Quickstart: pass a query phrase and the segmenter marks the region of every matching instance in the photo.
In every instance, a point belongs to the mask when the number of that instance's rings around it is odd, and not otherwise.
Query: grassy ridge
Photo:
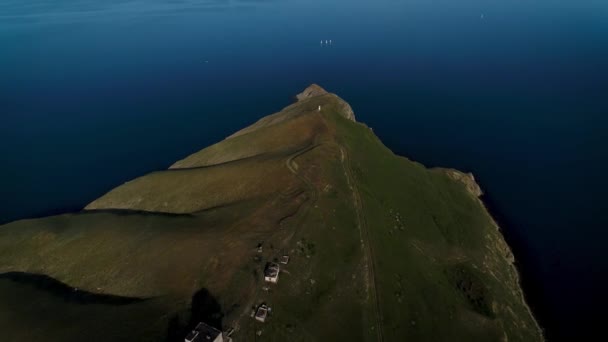
[[[185,158],[172,165],[172,169],[199,167],[222,164],[228,162],[260,155],[275,154],[287,151],[294,151],[311,144],[317,134],[324,129],[314,117],[307,115],[296,115],[291,120],[278,122],[267,127],[258,122],[255,131],[251,129],[238,135],[234,136],[208,147]]]
[[[153,298],[149,301],[117,307],[106,305],[77,305],[60,301],[43,291],[0,281],[0,302],[0,339],[23,339],[25,326],[37,323],[33,311],[58,312],[44,327],[48,340],[84,340],[91,329],[98,329],[101,324],[112,325],[111,316],[124,321],[128,329],[108,329],[99,335],[114,341],[118,335],[137,340],[164,340],[171,325],[183,327],[201,318],[190,318],[192,306],[200,292],[212,294],[220,312],[218,324],[236,327],[235,340],[416,340],[540,341],[541,337],[534,321],[522,298],[516,274],[508,258],[509,251],[491,217],[465,184],[443,171],[431,170],[390,152],[368,128],[353,121],[350,107],[336,96],[315,90],[315,96],[306,98],[216,144],[175,163],[171,170],[155,172],[122,185],[90,204],[83,213],[20,221],[0,227],[0,273],[16,271],[47,275],[73,287],[96,293]],[[285,254],[290,254],[291,262],[282,269],[279,284],[268,286],[261,277],[264,264]],[[273,307],[273,316],[263,325],[249,318],[251,307],[264,301]]]

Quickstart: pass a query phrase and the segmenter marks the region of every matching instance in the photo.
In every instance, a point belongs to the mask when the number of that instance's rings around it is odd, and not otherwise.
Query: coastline
[[[452,204],[467,203],[469,211],[463,217],[473,214],[479,218],[480,225],[475,225],[479,230],[470,230],[480,237],[478,242],[474,247],[485,252],[484,258],[470,263],[473,268],[481,267],[492,279],[487,278],[489,284],[494,284],[501,294],[507,294],[496,301],[487,301],[491,305],[499,305],[499,313],[508,315],[508,319],[498,319],[494,320],[495,316],[487,316],[487,322],[492,322],[493,326],[505,335],[497,340],[507,341],[507,333],[517,329],[523,329],[535,333],[534,338],[528,338],[531,340],[545,341],[546,337],[530,306],[527,302],[520,274],[515,264],[515,260],[512,250],[501,231],[497,221],[481,198],[483,191],[471,173],[466,173],[453,169],[426,167],[419,163],[393,153],[373,132],[365,137],[369,140],[377,139],[382,153],[388,152],[398,159],[403,158],[416,165],[413,165],[419,174],[416,180],[421,184],[429,174],[434,174],[433,178],[458,194],[457,199],[452,199]],[[370,130],[370,128],[364,124],[356,122],[350,106],[341,106],[342,110],[347,110],[346,118]],[[264,126],[267,122],[263,118],[244,130],[251,127]],[[270,125],[285,118],[271,116]],[[391,193],[390,189],[381,184],[375,183],[381,189],[387,193]],[[457,229],[470,227],[470,225],[459,222]],[[369,141],[361,139],[359,147],[365,146]],[[445,305],[446,300],[436,302],[440,306]],[[424,192],[428,191],[429,187],[422,187],[420,191]],[[144,213],[151,209],[140,208],[139,210]],[[470,280],[472,277],[466,276],[458,279]],[[400,203],[406,205],[410,202],[405,201]],[[379,325],[383,322],[380,314]],[[131,181],[124,184],[132,184],[136,181]],[[283,113],[287,114],[300,115],[297,113]],[[444,237],[441,234],[432,237]],[[375,280],[373,272],[370,277]],[[475,198],[467,198],[470,194]],[[448,213],[445,217],[452,217]],[[377,158],[371,160],[378,162]],[[478,202],[481,207],[476,207]],[[355,202],[361,202],[358,198]],[[110,208],[114,208],[112,202]],[[126,210],[138,210],[132,208]],[[363,153],[368,150],[362,149]],[[519,337],[523,340],[529,339]],[[409,207],[414,208],[415,204]],[[424,216],[425,212],[420,212]],[[496,279],[499,283],[494,282]]]
[[[504,252],[505,258],[511,269],[512,274],[516,281],[517,287],[519,294],[520,300],[527,311],[533,319],[536,328],[542,341],[546,341],[546,335],[544,330],[540,324],[537,317],[526,299],[526,295],[523,287],[521,274],[516,265],[516,261],[511,247],[507,242],[503,231],[491,211],[483,200],[484,192],[472,173],[467,173],[451,168],[434,167],[429,169],[444,173],[454,180],[463,183],[469,192],[475,197],[477,201],[490,218],[493,225],[500,236],[501,246]]]

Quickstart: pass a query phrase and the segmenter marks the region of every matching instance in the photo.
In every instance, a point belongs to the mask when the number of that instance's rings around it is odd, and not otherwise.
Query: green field
[[[86,340],[93,329],[97,340],[123,340],[183,340],[183,332],[197,320],[209,320],[218,327],[235,327],[234,340],[303,341],[370,341],[540,341],[543,337],[523,298],[509,248],[475,192],[474,180],[454,170],[432,170],[394,154],[365,126],[350,119],[349,106],[337,96],[317,90],[317,96],[308,97],[218,143],[175,163],[170,170],[154,172],[120,186],[88,205],[84,212],[0,225],[0,273],[17,272],[46,275],[70,287],[97,294],[144,298],[141,302],[123,305],[76,303],[62,299],[47,289],[0,278],[0,340],[16,341],[39,338],[56,341]],[[263,283],[263,266],[285,254],[290,255],[290,263],[282,266],[278,284]],[[252,308],[266,302],[273,312],[264,324],[249,317]],[[39,325],[41,315],[53,317]]]

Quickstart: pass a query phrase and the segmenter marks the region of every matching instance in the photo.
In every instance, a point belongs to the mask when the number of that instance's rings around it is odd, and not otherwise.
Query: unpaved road
[[[351,189],[353,198],[353,206],[356,212],[357,224],[359,229],[361,245],[364,255],[365,282],[368,298],[372,300],[372,305],[374,309],[375,323],[374,327],[377,337],[377,341],[383,341],[382,322],[382,318],[379,298],[377,292],[377,287],[374,266],[374,256],[366,219],[362,207],[362,202],[360,194],[355,184],[351,166],[346,149],[342,146],[338,144],[341,154],[341,162],[349,188]],[[308,179],[298,172],[298,166],[295,162],[294,159],[308,152],[321,145],[320,143],[315,143],[290,156],[286,161],[287,168],[299,179],[305,184],[308,189],[311,196],[310,203],[302,213],[302,217],[305,217],[307,213],[317,200],[318,196],[317,190],[314,186]]]
[[[366,219],[362,209],[362,200],[353,178],[351,165],[346,150],[343,146],[339,146],[340,148],[342,165],[344,170],[348,185],[352,192],[353,196],[353,205],[355,209],[361,239],[361,243],[364,254],[364,266],[366,270],[366,283],[369,297],[370,295],[373,303],[376,321],[375,327],[375,331],[377,335],[377,341],[383,341],[382,322],[382,318],[379,298],[377,292],[377,288],[374,267],[374,257],[373,250],[369,235],[369,232]]]

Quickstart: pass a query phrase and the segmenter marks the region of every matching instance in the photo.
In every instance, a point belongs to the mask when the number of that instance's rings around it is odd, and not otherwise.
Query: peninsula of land
[[[339,97],[314,84],[296,96],[297,102],[174,164],[167,170],[153,172],[119,186],[75,213],[15,222],[0,226],[0,341],[44,340],[49,341],[196,341],[206,336],[225,341],[543,341],[542,332],[525,301],[510,250],[496,224],[480,200],[481,190],[471,175],[450,169],[432,169],[392,153],[367,126],[356,121],[352,107]]]

